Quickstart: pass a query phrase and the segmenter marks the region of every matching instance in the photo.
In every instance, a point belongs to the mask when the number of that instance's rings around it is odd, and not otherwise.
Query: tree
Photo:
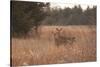
[[[87,10],[84,11],[84,15],[88,18],[88,23],[90,24],[94,24],[95,26],[96,22],[96,6],[95,6],[92,8],[91,9],[88,5]]]
[[[38,2],[32,2],[18,1],[11,1],[11,29],[12,35],[15,35],[15,33],[19,36],[25,35],[29,32],[32,27],[36,27],[35,28],[36,33],[39,33],[37,31],[40,24],[41,24],[40,21],[44,19],[46,16],[46,12],[44,12],[44,8],[42,7],[46,7],[50,4],[46,3]]]

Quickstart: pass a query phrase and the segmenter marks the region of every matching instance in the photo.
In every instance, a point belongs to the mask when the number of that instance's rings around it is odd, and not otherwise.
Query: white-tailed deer
[[[63,44],[64,45],[69,44],[73,44],[74,40],[75,42],[75,37],[66,37],[68,36],[63,34],[66,34],[62,32],[63,30],[63,28],[56,28],[54,32],[52,32],[53,34],[55,45],[59,46]]]

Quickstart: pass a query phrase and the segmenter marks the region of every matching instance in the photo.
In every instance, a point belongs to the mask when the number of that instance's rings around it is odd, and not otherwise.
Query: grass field
[[[12,61],[12,65],[16,66],[23,65],[31,65],[48,64],[65,63],[70,63],[74,62],[75,63],[77,62],[96,61],[96,27],[94,26],[42,26],[40,32],[41,30],[40,37],[41,38],[27,38],[25,39],[21,38],[23,39],[19,38],[21,39],[16,38],[12,38],[12,58],[11,56]],[[54,29],[56,28],[59,27],[63,28],[64,32],[63,34],[66,36],[72,36],[76,37],[76,41],[72,44],[61,45],[58,47],[55,45],[53,35],[51,32],[56,30]]]

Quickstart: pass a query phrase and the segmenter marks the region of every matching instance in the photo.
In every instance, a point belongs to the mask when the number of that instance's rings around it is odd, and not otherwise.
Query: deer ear
[[[59,31],[58,27],[57,29],[56,27],[56,31]]]

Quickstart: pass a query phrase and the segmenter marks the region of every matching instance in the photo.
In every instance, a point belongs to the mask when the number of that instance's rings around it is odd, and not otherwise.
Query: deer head
[[[61,32],[62,30],[62,28],[56,28],[57,33],[58,32]]]

